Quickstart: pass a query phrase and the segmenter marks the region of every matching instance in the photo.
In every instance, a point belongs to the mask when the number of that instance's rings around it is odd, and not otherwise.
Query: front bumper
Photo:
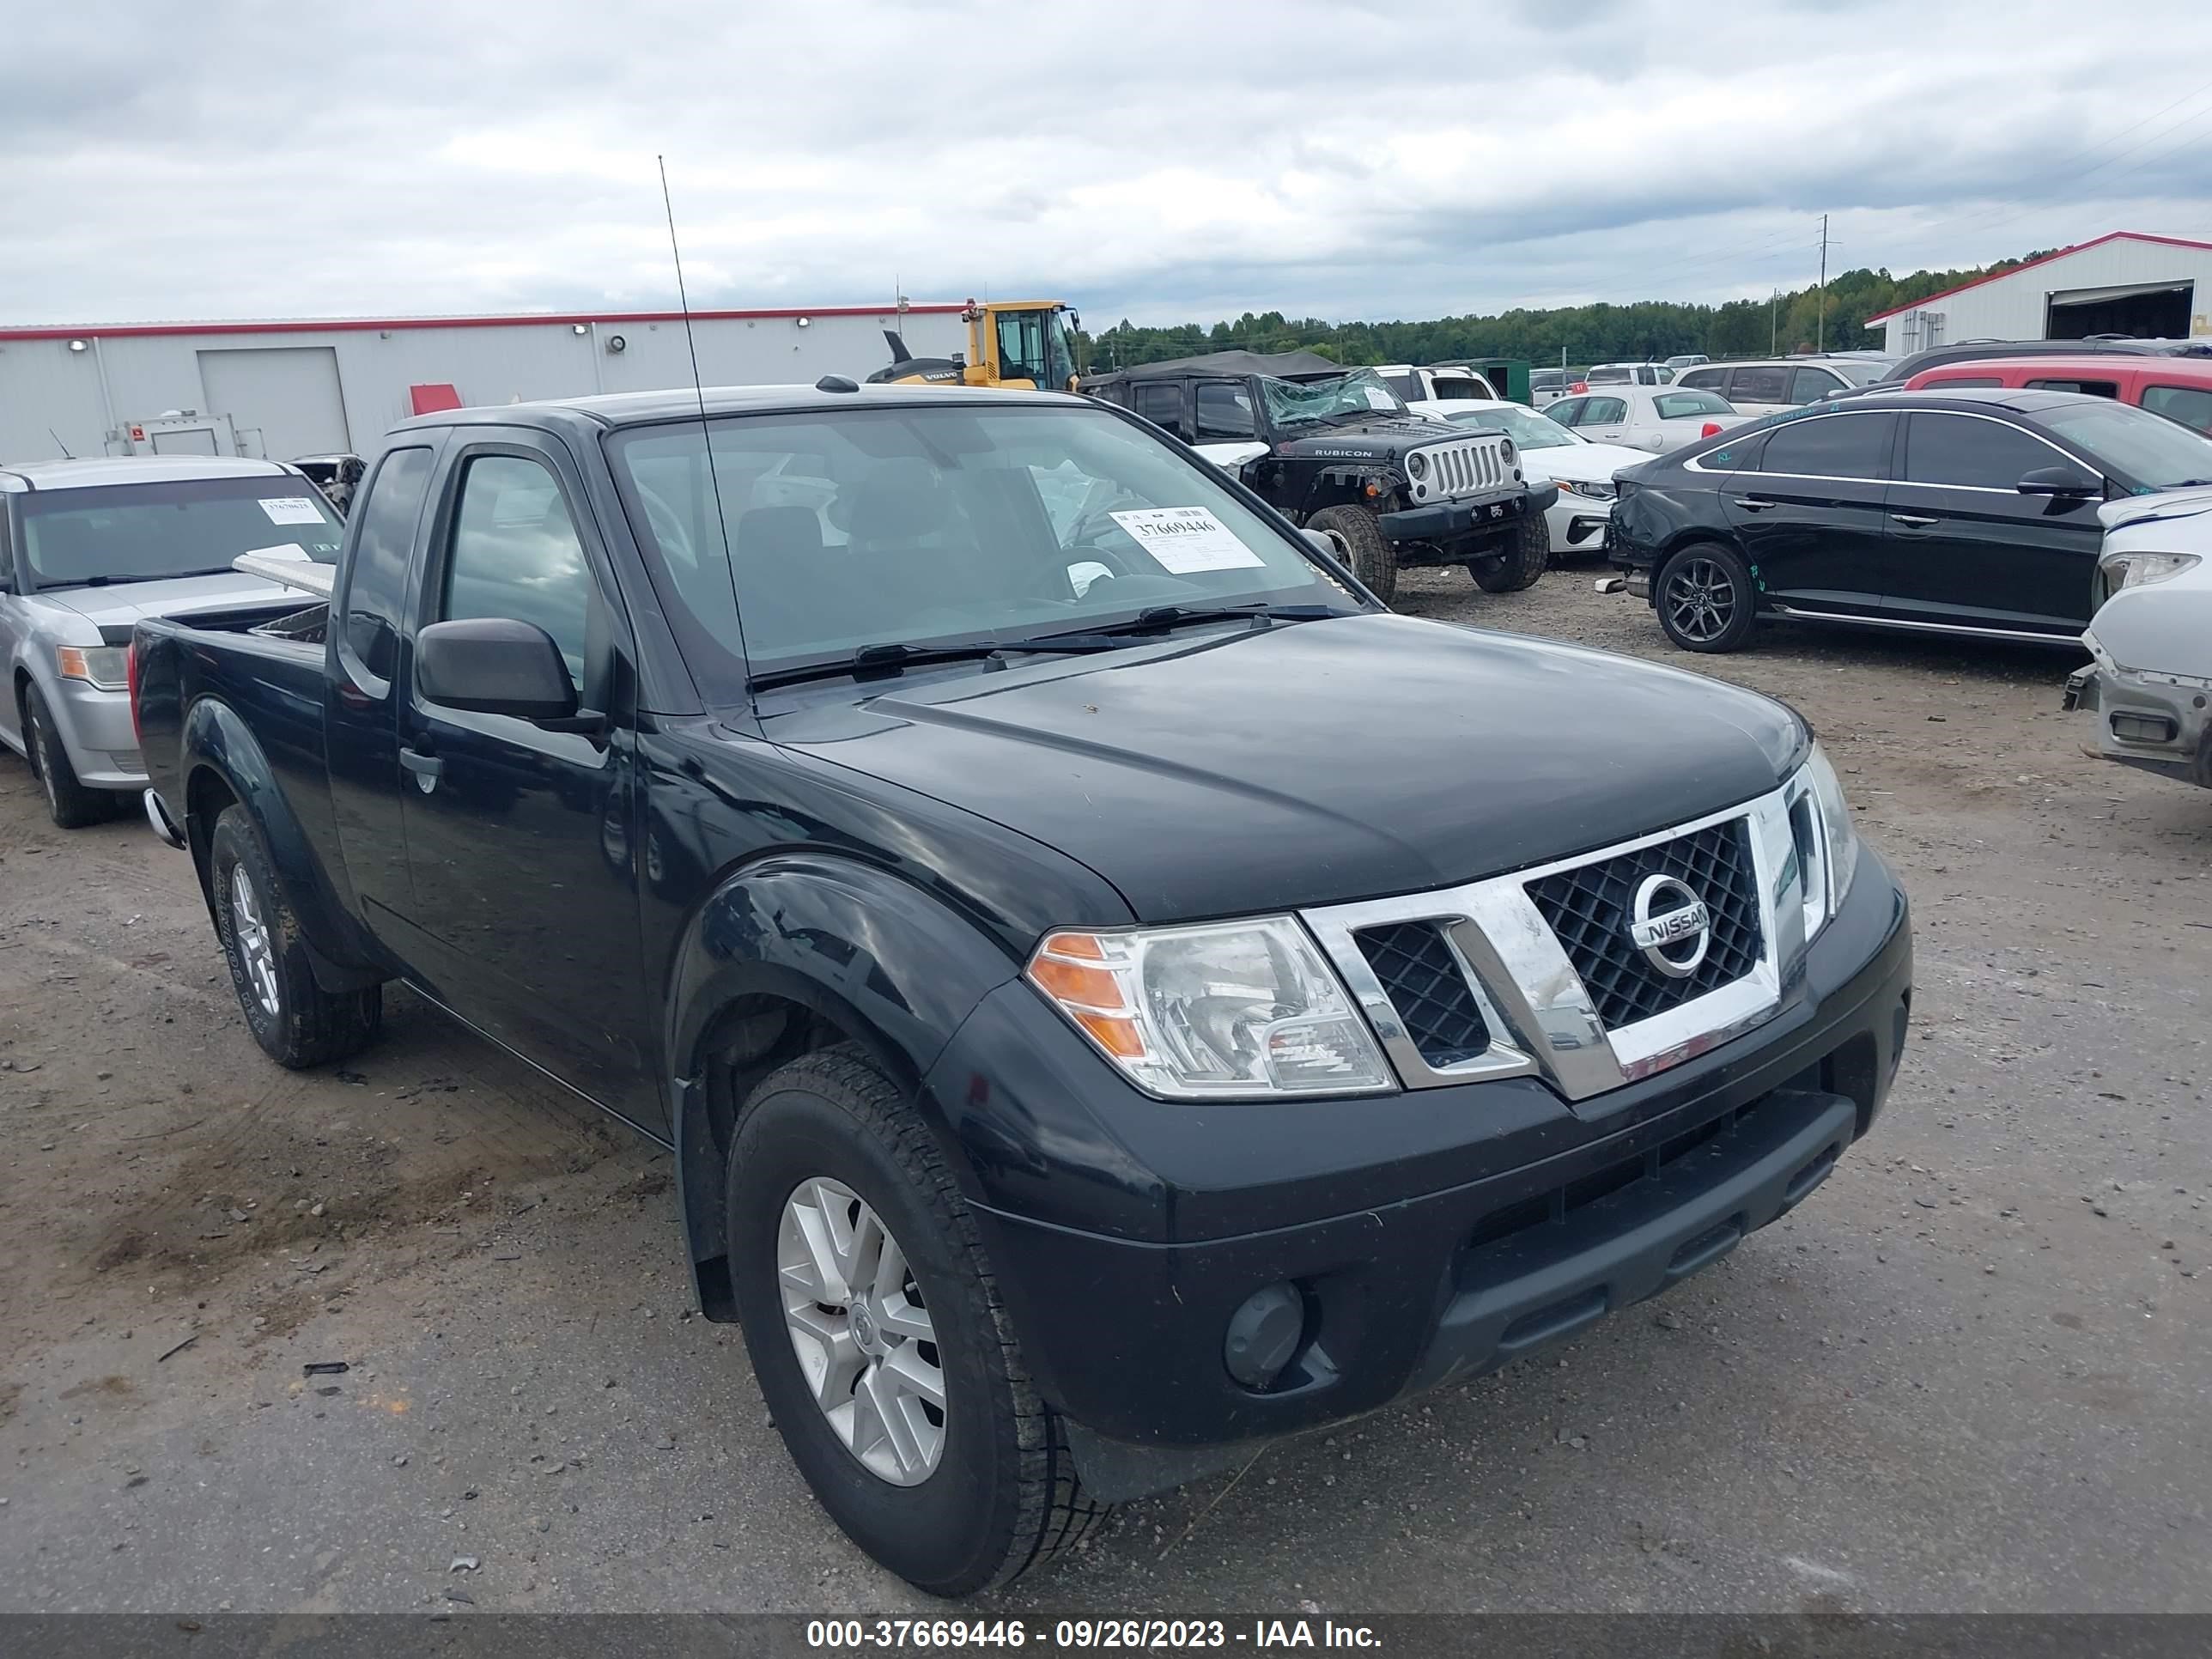
[[[2212,786],[2212,695],[2204,689],[2102,664],[2076,672],[2068,681],[2062,708],[2087,716],[2087,732],[2081,746],[2084,753],[2204,787]]]
[[[1474,538],[1504,538],[1530,514],[1548,513],[1561,495],[1556,483],[1532,482],[1524,486],[1424,507],[1380,514],[1376,520],[1385,538],[1394,544],[1425,544],[1444,546]]]
[[[1848,902],[1808,951],[1778,1014],[1755,1030],[1655,1076],[1571,1105],[1540,1081],[1520,1077],[1354,1101],[1200,1106],[1139,1100],[1085,1050],[1066,1058],[1042,1050],[1078,1042],[1022,983],[1001,988],[964,1027],[927,1081],[933,1100],[993,1109],[945,1113],[972,1158],[1000,1285],[1040,1389],[1066,1418],[1085,1478],[1103,1496],[1135,1497],[1225,1465],[1253,1443],[1375,1409],[1414,1390],[1498,1369],[1696,1272],[1802,1200],[1880,1111],[1903,1047],[1911,994],[1910,925],[1904,896],[1870,849]],[[1231,1377],[1223,1354],[1230,1316],[1256,1291],[1289,1281],[1307,1316],[1301,1349],[1272,1389],[1255,1392]],[[1079,1115],[1046,1103],[1042,1089],[1090,1096],[1090,1138],[1064,1170],[1041,1156],[1017,1161],[986,1125],[1031,1109],[1068,1134]],[[1109,1224],[1080,1224],[1086,1206]]]
[[[80,782],[89,788],[137,791],[145,787],[148,778],[131,719],[128,692],[104,690],[79,680],[62,679],[56,681],[49,702],[58,732]]]

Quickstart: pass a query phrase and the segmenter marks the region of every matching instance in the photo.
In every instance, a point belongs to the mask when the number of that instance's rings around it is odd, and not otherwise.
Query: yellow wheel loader
[[[866,378],[876,384],[939,384],[1022,389],[1073,390],[1077,374],[1073,337],[1081,319],[1066,303],[1047,301],[979,303],[970,299],[962,313],[969,327],[969,350],[948,359],[914,357],[899,332],[884,330],[893,362]]]

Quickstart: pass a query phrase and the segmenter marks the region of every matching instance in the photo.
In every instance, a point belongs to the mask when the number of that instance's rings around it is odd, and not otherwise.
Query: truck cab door
[[[416,937],[414,955],[433,994],[467,1020],[610,1109],[650,1127],[661,1120],[653,1036],[657,1028],[642,969],[636,873],[634,647],[587,497],[564,449],[543,434],[484,428],[453,443],[427,545],[415,624],[465,618],[512,618],[540,626],[560,645],[578,691],[578,717],[544,722],[439,706],[423,695],[409,659],[398,751]]]
[[[350,524],[351,548],[331,603],[324,716],[330,793],[336,838],[359,914],[366,927],[406,962],[408,928],[415,912],[404,839],[402,793],[406,781],[398,762],[398,678],[421,526],[445,434],[430,431],[421,443],[392,447],[382,456],[359,499]]]

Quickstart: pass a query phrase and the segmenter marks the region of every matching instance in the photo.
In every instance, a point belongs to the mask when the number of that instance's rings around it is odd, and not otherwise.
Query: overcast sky
[[[1390,0],[1390,3],[386,3],[311,9],[223,0],[103,8],[2,0],[0,324],[660,307],[675,297],[653,156],[665,151],[696,305],[763,305],[1019,294],[1073,298],[1091,322],[1209,320],[1252,309],[1337,318],[1413,318],[1595,300],[1717,299],[1810,281],[1821,211],[1831,213],[1832,268],[1967,264],[2123,228],[2212,240],[2212,6],[2204,0],[1988,0],[1969,6],[1869,0]]]

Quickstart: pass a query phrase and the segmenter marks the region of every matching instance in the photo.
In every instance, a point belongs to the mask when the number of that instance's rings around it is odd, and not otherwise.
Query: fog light
[[[1259,1291],[1246,1300],[1229,1319],[1224,1342],[1224,1364],[1233,1378],[1244,1386],[1259,1391],[1271,1386],[1297,1350],[1304,1334],[1304,1301],[1292,1285],[1279,1282]]]
[[[2115,737],[2125,741],[2149,743],[2172,742],[2176,734],[2174,723],[2166,717],[2116,712],[2110,715],[2111,730]]]

